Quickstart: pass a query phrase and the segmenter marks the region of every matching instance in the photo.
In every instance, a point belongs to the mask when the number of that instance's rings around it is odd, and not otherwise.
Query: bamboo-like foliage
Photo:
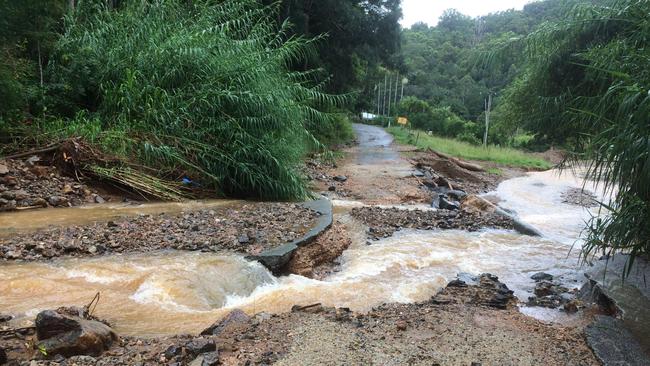
[[[313,40],[286,37],[287,24],[277,30],[274,24],[275,8],[262,6],[255,0],[197,1],[155,0],[126,2],[123,8],[112,10],[81,1],[66,23],[66,30],[58,45],[49,69],[56,90],[68,97],[57,106],[90,112],[92,117],[100,120],[104,131],[118,130],[128,137],[126,155],[144,165],[158,169],[161,177],[177,179],[180,173],[202,178],[201,183],[224,194],[248,197],[290,199],[307,195],[304,183],[296,168],[309,143],[314,140],[305,126],[327,121],[331,116],[321,111],[339,102],[342,97],[324,94],[310,72],[290,72],[288,66],[306,56]],[[119,170],[121,181],[126,181],[123,170]]]
[[[636,256],[650,254],[650,17],[650,2],[643,0],[608,0],[583,4],[570,9],[568,18],[556,23],[548,24],[526,38],[512,42],[509,46],[523,46],[529,57],[527,72],[509,92],[504,105],[520,109],[517,117],[533,121],[537,132],[550,134],[554,131],[573,136],[578,152],[572,160],[588,163],[587,179],[593,179],[604,187],[606,192],[613,195],[611,200],[602,204],[608,215],[592,218],[586,229],[586,245],[582,248],[585,261],[597,254],[610,254],[621,252],[630,254],[625,275],[629,273]]]

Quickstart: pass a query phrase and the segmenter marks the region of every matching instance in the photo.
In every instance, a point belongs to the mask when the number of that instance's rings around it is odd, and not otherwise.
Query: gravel
[[[394,208],[383,208],[376,205],[352,209],[351,215],[369,227],[368,234],[369,238],[376,240],[389,237],[402,228],[406,228],[426,230],[441,229],[455,229],[466,230],[471,232],[480,230],[484,228],[495,228],[512,229],[513,225],[511,219],[491,213],[472,212],[463,210],[456,211],[444,210],[410,210]]]
[[[262,251],[299,238],[313,226],[318,213],[294,203],[251,203],[235,209],[215,210],[201,210],[176,214],[144,215],[88,225],[54,228],[32,233],[20,234],[0,239],[0,259],[11,260],[38,260],[66,256],[82,257],[114,253],[127,253],[148,252],[152,250],[171,249],[197,251],[231,251],[249,254],[257,254]]]

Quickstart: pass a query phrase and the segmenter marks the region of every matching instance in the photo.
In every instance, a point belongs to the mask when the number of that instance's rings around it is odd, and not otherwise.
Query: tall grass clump
[[[276,8],[261,6],[256,0],[197,1],[155,0],[125,2],[117,9],[110,9],[91,1],[81,1],[65,23],[65,32],[58,43],[48,69],[50,109],[71,117],[65,131],[93,131],[92,138],[109,153],[117,153],[127,162],[154,168],[159,178],[178,181],[184,175],[196,180],[203,186],[231,196],[277,199],[301,198],[307,194],[304,183],[296,168],[307,148],[316,142],[306,127],[330,121],[331,115],[321,112],[339,102],[340,97],[323,94],[314,72],[291,72],[290,66],[307,56],[313,41],[287,36],[288,23],[278,29],[275,22]],[[129,169],[103,170],[103,174],[120,172],[118,181],[128,182],[125,176]],[[124,136],[121,140],[102,141],[102,136]]]
[[[523,46],[529,58],[526,72],[506,98],[506,103],[519,106],[521,118],[535,122],[543,133],[570,136],[575,142],[574,161],[588,163],[587,179],[592,179],[602,186],[611,199],[602,203],[603,215],[592,218],[585,230],[586,244],[582,247],[585,261],[595,256],[623,253],[629,254],[625,275],[629,274],[636,257],[650,255],[650,19],[650,2],[643,0],[605,0],[607,1],[581,3],[567,11],[567,17],[556,23],[548,23],[529,36],[512,44]]]
[[[442,137],[433,135],[428,135],[426,132],[417,130],[410,131],[402,127],[391,127],[387,129],[395,138],[399,143],[412,144],[420,148],[427,148],[456,157],[473,160],[485,161],[489,161],[504,165],[539,170],[550,169],[553,165],[546,160],[520,150],[512,148],[493,146],[483,147],[455,139]]]

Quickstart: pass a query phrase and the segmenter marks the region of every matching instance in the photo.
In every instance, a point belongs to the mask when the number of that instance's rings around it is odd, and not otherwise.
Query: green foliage
[[[515,108],[510,117],[536,133],[538,137],[556,142],[569,141],[576,151],[575,161],[588,161],[587,178],[598,181],[613,198],[602,205],[608,212],[607,216],[593,218],[587,229],[583,255],[587,259],[594,255],[622,252],[631,254],[628,272],[636,256],[650,253],[650,125],[647,120],[650,115],[650,24],[648,17],[650,2],[638,0],[608,0],[603,2],[585,3],[567,10],[568,17],[562,21],[548,23],[530,36],[508,45],[508,49],[520,46],[528,56],[527,70],[509,92],[507,103]]]
[[[308,126],[310,131],[320,144],[330,147],[350,142],[356,137],[349,117],[344,112],[340,112],[332,114],[331,118],[325,120],[312,126]]]
[[[431,28],[425,24],[417,24],[403,31],[403,40],[402,51],[409,81],[404,94],[414,96],[427,102],[432,106],[438,108],[450,108],[452,112],[466,120],[482,123],[484,118],[485,100],[489,93],[493,95],[493,107],[500,108],[500,117],[491,124],[497,128],[490,131],[489,140],[501,144],[509,144],[516,133],[521,133],[516,126],[500,126],[510,120],[507,115],[512,108],[527,108],[525,103],[514,106],[510,105],[501,107],[501,95],[506,87],[511,84],[524,67],[525,55],[521,49],[514,48],[489,62],[487,57],[496,47],[513,39],[519,39],[526,36],[546,20],[562,18],[566,3],[575,3],[581,0],[547,0],[529,3],[521,10],[511,10],[499,12],[476,18],[471,18],[454,11],[448,11],[443,14],[437,26]],[[476,130],[475,139],[482,139],[481,126],[467,126],[467,128]],[[473,140],[471,132],[461,132],[462,137],[468,141]],[[450,126],[453,130],[459,126]],[[457,136],[450,132],[449,136]],[[443,134],[439,129],[436,133]]]
[[[294,64],[292,68],[300,70],[305,68],[324,69],[331,78],[326,90],[335,93],[345,93],[356,92],[351,101],[356,103],[356,110],[367,109],[374,103],[374,87],[379,80],[383,81],[383,75],[379,75],[382,64],[394,67],[399,66],[399,61],[395,56],[400,48],[400,27],[398,22],[401,16],[400,0],[349,0],[345,1],[331,0],[306,1],[302,0],[261,0],[266,4],[279,3],[280,13],[277,18],[280,22],[288,19],[294,26],[290,33],[310,38],[325,34],[324,40],[317,45],[317,51],[303,62]]]
[[[486,148],[449,138],[446,138],[433,135],[429,135],[423,131],[414,130],[410,131],[400,127],[392,127],[387,130],[395,137],[398,142],[408,144],[415,144],[417,139],[417,147],[422,148],[428,148],[457,157],[465,159],[484,161],[489,161],[509,166],[521,167],[529,169],[549,169],[553,165],[547,161],[530,154],[515,149],[492,146]]]
[[[342,102],[341,98],[321,93],[322,86],[309,87],[315,83],[312,72],[289,72],[288,67],[306,57],[311,51],[309,40],[286,36],[289,30],[287,23],[277,30],[274,9],[262,6],[255,0],[233,0],[218,3],[195,1],[190,4],[180,1],[127,2],[119,11],[81,2],[66,22],[65,32],[57,45],[48,69],[50,112],[74,117],[72,134],[82,132],[95,138],[111,153],[116,153],[156,170],[158,176],[175,181],[184,175],[202,179],[202,185],[227,195],[268,198],[298,198],[307,195],[304,183],[296,168],[309,145],[316,142],[307,129],[308,125],[317,131],[322,123],[341,124],[318,110]],[[121,144],[114,136],[122,136]]]
[[[48,57],[57,39],[63,16],[66,2],[62,0],[24,0],[20,1],[0,0],[0,102],[0,131],[6,129],[9,123],[27,117],[31,114],[39,113],[42,107],[41,102],[43,89],[40,78],[40,66],[45,67],[48,61]]]
[[[476,124],[472,122],[463,120],[462,118],[452,112],[450,107],[440,108],[433,108],[427,102],[414,97],[405,97],[398,106],[398,113],[402,116],[408,117],[410,123],[414,128],[432,132],[441,136],[452,137],[456,137],[464,141],[472,143],[479,143],[477,132]]]

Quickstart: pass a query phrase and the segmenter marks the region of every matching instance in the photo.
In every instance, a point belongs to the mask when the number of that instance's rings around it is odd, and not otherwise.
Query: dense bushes
[[[65,32],[57,44],[47,71],[49,112],[69,118],[61,131],[61,123],[42,123],[44,131],[65,135],[80,134],[104,147],[105,151],[156,170],[156,175],[169,180],[177,180],[184,175],[202,179],[202,185],[227,195],[269,198],[294,198],[306,195],[305,186],[296,168],[307,148],[317,142],[307,127],[324,137],[328,126],[340,126],[344,123],[331,115],[318,111],[337,103],[339,98],[321,93],[308,72],[289,72],[287,67],[309,53],[309,40],[285,37],[286,28],[276,29],[273,8],[264,7],[254,0],[238,0],[218,3],[173,1],[128,2],[117,11],[81,3],[66,21]]]
[[[451,107],[439,107],[435,108],[431,106],[426,102],[415,97],[407,97],[402,100],[398,106],[398,111],[399,115],[407,117],[414,128],[426,131],[431,131],[435,134],[441,136],[458,138],[466,142],[473,143],[481,143],[477,136],[480,131],[475,123],[463,119],[451,111]]]

